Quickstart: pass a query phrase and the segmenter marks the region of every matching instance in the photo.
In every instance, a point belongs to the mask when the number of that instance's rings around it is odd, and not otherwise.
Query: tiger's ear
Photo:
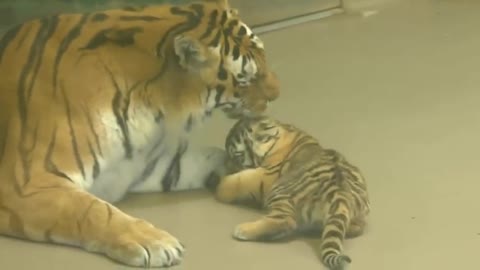
[[[210,64],[209,57],[210,52],[208,51],[207,46],[204,45],[196,39],[185,35],[177,35],[174,40],[174,50],[179,59],[179,63],[181,67],[187,70],[192,71],[198,71],[198,70],[206,67]]]

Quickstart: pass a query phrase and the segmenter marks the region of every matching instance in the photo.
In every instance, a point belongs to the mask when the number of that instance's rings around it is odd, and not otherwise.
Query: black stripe
[[[242,74],[246,74],[245,67],[247,63],[247,56],[245,55],[242,56],[241,72]]]
[[[158,44],[156,50],[157,56],[163,56],[162,52],[163,52],[168,40],[169,40],[171,35],[176,35],[181,33],[186,32],[196,27],[200,24],[201,20],[204,15],[203,6],[199,5],[192,6],[192,7],[196,13],[184,10],[177,6],[171,7],[170,12],[174,15],[183,16],[187,18],[187,21],[176,25],[168,30],[162,37],[162,38]]]
[[[112,110],[115,116],[117,123],[121,130],[123,139],[123,146],[126,158],[130,160],[133,156],[133,153],[128,126],[125,119],[122,118],[122,106],[123,96],[121,90],[118,85],[113,75],[109,69],[105,67],[108,73],[115,88],[115,93],[114,97],[112,101]]]
[[[272,219],[283,220],[289,218],[293,217],[292,216],[291,213],[287,212],[289,213],[278,213],[270,215],[267,215],[267,217]]]
[[[348,222],[348,218],[345,214],[339,213],[336,214],[329,217],[331,218],[329,218],[328,223],[330,223],[334,221],[332,220],[337,220],[341,222],[343,222],[343,224],[347,224]]]
[[[234,77],[236,76],[232,76],[232,84],[234,88],[237,88],[238,84],[239,86],[239,81]],[[236,95],[235,97],[237,97]]]
[[[253,150],[250,145],[246,145],[245,150],[246,154],[249,156],[250,160],[254,162],[255,165],[256,161],[256,156]]]
[[[83,50],[93,50],[110,43],[120,47],[125,47],[133,45],[135,42],[135,35],[138,33],[143,32],[143,27],[131,27],[129,28],[121,29],[117,29],[111,28],[102,30],[92,37],[85,46],[80,49]]]
[[[56,93],[58,73],[59,66],[63,56],[73,41],[80,36],[81,31],[87,20],[89,15],[88,14],[84,14],[79,21],[67,34],[60,44],[55,59],[53,71],[53,89],[54,93]]]
[[[100,168],[97,156],[89,140],[88,142],[88,146],[91,154],[94,161],[94,163],[92,169],[92,178],[95,179],[97,178],[100,172]]]
[[[86,116],[88,125],[92,134],[93,134],[95,141],[96,146],[100,156],[103,156],[102,150],[98,133],[96,131],[92,120],[90,115],[87,110],[88,109],[84,109],[84,112]]]
[[[209,20],[207,28],[205,32],[204,32],[200,38],[200,40],[202,40],[208,37],[209,37],[213,30],[216,26],[216,22],[218,14],[218,10],[213,10],[215,11],[212,11],[209,17]]]
[[[66,93],[63,87],[61,87],[62,93],[64,98],[65,106],[65,110],[70,134],[74,157],[78,167],[80,169],[83,179],[85,179],[85,171],[83,162],[80,154],[76,136],[72,121],[72,117],[71,112],[69,100]]]
[[[230,52],[230,48],[229,35],[224,32],[224,36],[223,34],[224,40],[224,44],[223,42],[224,48],[224,55],[228,55]]]
[[[333,242],[329,241],[331,242],[326,242],[322,243],[322,249],[331,249],[335,250],[340,251],[341,247],[340,246],[337,242]]]
[[[2,60],[4,52],[6,49],[10,44],[17,36],[17,35],[20,31],[22,29],[23,25],[21,24],[22,25],[18,25],[12,28],[5,33],[0,41],[0,63]]]
[[[224,85],[219,84],[216,88],[215,103],[215,107],[221,105],[221,98],[224,93],[224,92],[226,89]]]
[[[293,184],[287,189],[288,191],[292,196],[292,197],[296,197],[298,195],[303,192],[309,192],[310,190],[310,193],[314,192],[314,191],[318,185],[318,181],[310,179],[301,179],[301,181],[292,181]]]
[[[207,87],[207,95],[205,99],[205,104],[208,104],[212,90],[211,91],[210,87]]]
[[[91,18],[91,21],[94,22],[102,22],[108,19],[110,17],[107,14],[103,13],[98,13],[94,14]]]
[[[138,184],[139,184],[147,180],[148,177],[150,177],[156,167],[156,165],[163,155],[165,148],[163,149],[152,159],[152,155],[156,153],[157,148],[163,144],[163,140],[164,134],[163,132],[161,137],[155,145],[151,149],[147,155],[147,159],[149,159],[150,160],[144,168],[140,177],[133,182],[132,183],[129,188],[130,189]]]
[[[26,140],[27,135],[31,135],[31,131],[26,131],[26,124],[22,122],[22,127],[21,131],[20,140],[17,147],[19,152],[23,170],[24,176],[23,174],[24,185],[26,185],[31,181],[30,175],[31,171],[30,170],[32,163],[31,153],[32,153],[37,143],[38,127],[38,121],[34,128],[33,132],[33,136],[31,139],[32,145],[27,145],[27,138]]]
[[[346,231],[346,227],[345,226],[346,224],[347,223],[340,219],[330,218],[327,224],[333,225],[341,231]]]
[[[353,198],[354,199],[354,203],[357,209],[361,209],[364,204],[359,197],[359,196],[354,195]]]
[[[179,144],[177,151],[170,164],[161,182],[162,183],[162,187],[164,192],[168,192],[172,190],[172,186],[173,188],[178,182],[180,178],[181,170],[181,164],[180,166],[182,155],[184,154],[188,147],[188,142],[184,142]]]
[[[130,16],[126,15],[128,16],[120,16],[119,19],[123,21],[140,21],[149,22],[163,20],[163,18],[159,18],[159,17],[145,15],[141,16]]]
[[[135,183],[136,184],[143,182],[149,177],[150,177],[156,167],[156,166],[158,162],[162,156],[161,152],[160,154],[150,161],[145,167],[140,177]]]
[[[110,224],[111,220],[113,216],[113,212],[112,207],[109,203],[105,203],[105,205],[107,209],[107,217],[106,224]]]
[[[329,174],[334,172],[335,168],[333,167],[330,168],[321,170],[316,170],[313,174],[312,172],[311,177],[316,178],[318,178],[326,174]]]
[[[39,31],[43,34],[40,41],[33,44],[34,48],[32,48],[32,52],[35,51],[35,60],[31,78],[29,87],[28,88],[28,99],[30,99],[32,92],[38,73],[44,54],[45,47],[47,42],[50,38],[55,32],[59,21],[57,16],[50,16],[46,22],[45,31]]]
[[[340,231],[332,229],[328,229],[323,235],[322,237],[324,240],[325,242],[325,239],[330,238],[334,239],[338,239],[342,240],[344,237],[343,233]],[[339,228],[342,229],[344,228]]]
[[[208,45],[208,46],[213,47],[217,47],[219,45],[222,34],[222,31],[220,30],[218,30],[215,36]]]
[[[52,158],[53,153],[56,141],[57,128],[55,127],[49,144],[48,147],[46,156],[44,162],[44,167],[46,171],[59,177],[67,179],[73,182],[71,178],[64,173],[64,172],[60,171],[53,161]]]
[[[228,26],[224,31],[224,35],[229,36],[232,34],[233,30],[234,27],[238,25],[239,21],[237,20],[233,20],[229,22]]]
[[[273,205],[276,203],[280,202],[284,200],[288,200],[292,198],[291,197],[289,194],[278,194],[270,192],[270,193],[266,200],[265,201],[265,205]]]
[[[156,153],[157,149],[157,148],[162,146],[164,142],[164,139],[166,132],[167,131],[163,130],[162,129],[160,137],[157,140],[157,141],[153,147],[152,146],[150,150],[147,154],[147,159],[149,159]]]
[[[135,12],[139,12],[143,10],[145,8],[142,6],[128,6],[121,9],[125,11]]]
[[[161,122],[160,121],[164,118],[164,115],[162,111],[160,110],[158,110],[155,116],[155,121],[157,124]]]
[[[218,70],[218,76],[217,74],[218,79],[224,81],[228,79],[228,73],[226,69],[225,70],[224,65],[223,58],[220,62]]]
[[[227,20],[227,11],[223,11],[222,14],[221,19],[219,23],[222,27],[224,26]]]
[[[23,45],[25,40],[28,36],[30,36],[31,31],[33,27],[34,26],[30,23],[25,25],[26,29],[22,32],[25,32],[20,36],[16,46],[16,50],[20,49]],[[1,56],[0,58],[1,60]]]
[[[185,16],[187,17],[187,21],[178,24],[174,26],[169,28],[167,32],[163,34],[161,40],[157,43],[156,48],[156,56],[164,58],[165,61],[157,74],[145,82],[144,89],[148,89],[148,86],[159,78],[161,78],[166,70],[169,64],[169,57],[165,57],[164,52],[167,45],[172,35],[176,35],[181,33],[186,32],[196,27],[200,24],[203,13],[203,7],[198,7],[194,7],[197,14],[182,10],[178,7],[171,7],[170,12],[174,15]]]
[[[332,262],[330,258],[334,258],[339,255],[340,252],[337,250],[324,250],[326,251],[322,251],[322,261],[326,263],[327,265],[332,266],[334,262]],[[327,260],[328,258],[328,262]]]
[[[192,114],[190,114],[187,120],[185,127],[185,131],[190,132],[192,130],[193,124],[193,118]]]
[[[90,210],[92,209],[95,203],[100,202],[99,200],[92,200],[88,206],[84,211],[80,218],[80,219],[77,220],[77,226],[81,236],[82,232],[83,229],[82,226],[83,223],[84,225],[86,218],[92,215],[89,215]]]
[[[262,180],[260,183],[259,189],[259,193],[260,197],[259,195],[260,199],[259,197],[260,201],[262,201],[263,203],[264,199],[263,200],[265,193],[264,187],[264,183]]]
[[[240,56],[240,47],[237,45],[235,45],[233,49],[233,50],[232,54],[233,58],[234,61],[238,60],[238,59]]]
[[[26,62],[25,66],[22,68],[19,81],[18,94],[18,103],[20,117],[22,124],[26,125],[28,109],[27,110],[29,100],[28,96],[27,81],[28,76],[33,69],[35,69],[34,65],[38,60],[39,56],[43,51],[46,41],[47,43],[50,21],[46,19],[42,19],[40,22],[41,24],[40,29],[37,30],[37,34],[32,42],[32,46],[29,51],[29,55]],[[21,140],[25,139],[23,136]],[[24,130],[25,126],[21,129]]]

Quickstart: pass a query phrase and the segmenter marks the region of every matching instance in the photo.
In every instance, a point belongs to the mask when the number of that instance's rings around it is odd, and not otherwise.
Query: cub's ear
[[[206,67],[210,64],[209,57],[211,53],[208,51],[207,46],[204,45],[196,39],[185,35],[177,35],[174,40],[174,50],[179,59],[179,63],[181,67],[187,70],[192,71],[198,71],[198,70]]]

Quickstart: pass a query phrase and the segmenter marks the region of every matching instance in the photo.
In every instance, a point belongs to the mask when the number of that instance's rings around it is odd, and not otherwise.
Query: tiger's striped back
[[[267,214],[256,222],[241,224],[235,229],[234,236],[242,240],[269,240],[282,238],[297,232],[323,229],[320,250],[321,261],[330,269],[341,270],[352,260],[342,253],[342,244],[345,237],[353,237],[362,234],[365,226],[365,220],[370,210],[370,206],[366,182],[359,169],[350,163],[337,151],[323,148],[314,137],[295,127],[265,116],[252,119],[243,119],[237,122],[228,134],[225,145],[227,153],[238,169],[235,173],[227,176],[219,183],[216,193],[218,199],[225,202],[235,202],[253,200],[260,204],[267,210]]]

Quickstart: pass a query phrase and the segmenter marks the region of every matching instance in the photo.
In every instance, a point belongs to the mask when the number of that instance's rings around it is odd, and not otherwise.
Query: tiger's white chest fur
[[[102,139],[105,148],[102,159],[99,160],[100,172],[96,178],[90,177],[78,181],[81,186],[93,194],[109,202],[114,202],[122,199],[127,192],[142,192],[180,190],[201,188],[211,173],[221,168],[226,157],[224,151],[218,148],[208,147],[194,150],[188,145],[187,132],[184,125],[194,125],[205,117],[202,113],[186,118],[183,124],[173,128],[168,128],[162,119],[156,119],[157,116],[147,110],[140,108],[132,108],[125,125],[119,124],[118,119],[113,113],[104,113],[101,118],[102,124],[105,128],[105,135]]]

